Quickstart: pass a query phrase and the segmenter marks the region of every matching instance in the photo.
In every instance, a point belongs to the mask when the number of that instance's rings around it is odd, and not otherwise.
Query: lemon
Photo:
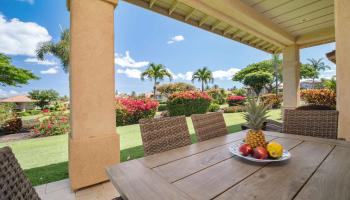
[[[271,142],[266,146],[268,147],[266,147],[269,154],[272,158],[278,158],[282,156],[283,152],[283,146],[280,144],[276,142]]]

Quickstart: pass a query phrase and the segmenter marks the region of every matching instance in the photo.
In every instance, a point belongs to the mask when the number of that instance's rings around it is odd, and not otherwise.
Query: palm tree
[[[164,65],[160,64],[151,63],[148,67],[141,75],[141,80],[144,80],[145,78],[145,77],[149,79],[154,81],[153,92],[153,97],[156,98],[156,86],[158,82],[156,81],[161,80],[162,80],[166,77],[168,77],[170,81],[172,80],[172,76],[170,72],[166,69]]]
[[[69,61],[70,41],[70,33],[69,29],[66,29],[62,31],[60,40],[56,43],[50,42],[45,42],[41,44],[40,45],[36,51],[37,57],[40,60],[44,60],[45,53],[46,54],[50,53],[57,57],[61,60],[63,66],[63,70],[67,73],[68,71]]]
[[[276,89],[275,93],[277,97],[278,94],[278,87],[279,83],[278,85],[279,77],[279,67],[281,63],[280,55],[278,54],[272,54],[272,58],[271,61],[274,68],[274,72],[275,86],[275,91]]]
[[[192,82],[197,79],[199,82],[200,80],[202,85],[201,87],[202,93],[204,90],[204,84],[208,84],[208,82],[212,82],[213,84],[214,79],[212,73],[207,67],[203,67],[202,69],[198,69],[192,76]]]
[[[330,69],[330,66],[326,65],[322,60],[324,59],[322,58],[318,59],[318,60],[313,58],[311,59],[306,59],[310,62],[310,66],[314,69],[315,72],[313,76],[312,77],[312,84],[314,89],[315,85],[315,79],[319,77],[320,73],[320,71],[323,71],[327,69]]]

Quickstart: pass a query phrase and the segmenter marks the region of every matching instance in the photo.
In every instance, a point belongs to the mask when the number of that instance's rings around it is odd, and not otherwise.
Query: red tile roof
[[[0,100],[0,102],[13,103],[28,102],[34,102],[36,101],[32,99],[25,95],[18,95],[20,96],[15,96]]]

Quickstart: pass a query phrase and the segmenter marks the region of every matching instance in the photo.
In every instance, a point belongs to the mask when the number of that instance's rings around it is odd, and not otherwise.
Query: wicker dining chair
[[[326,138],[331,139],[337,139],[338,122],[338,118],[339,112],[335,110],[311,110],[289,109],[284,110],[282,131],[283,133],[299,135],[318,137]]]
[[[228,134],[228,130],[222,113],[216,112],[218,113],[198,114],[193,114],[191,117],[195,131],[198,141],[202,141],[210,139]]]
[[[139,121],[141,133],[142,141],[143,143],[145,156],[154,154],[177,148],[191,144],[191,140],[185,116],[179,116],[175,117],[169,117],[154,119],[142,119]]]
[[[40,200],[40,199],[34,188],[26,177],[12,151],[9,147],[4,147],[0,149],[0,199],[3,200]]]

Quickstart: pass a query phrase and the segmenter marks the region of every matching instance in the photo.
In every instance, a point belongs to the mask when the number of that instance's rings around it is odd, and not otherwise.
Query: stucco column
[[[300,70],[299,51],[299,47],[296,45],[286,47],[283,51],[283,62],[282,66],[283,74],[283,109],[291,109],[295,108],[299,105],[300,99],[299,89],[300,89],[299,83],[300,81]]]
[[[115,86],[114,47],[114,10],[118,0],[71,0],[67,2],[70,10],[71,49],[70,54],[70,83],[71,133],[69,137],[69,175],[72,189],[74,190],[108,180],[105,171],[105,167],[118,162],[120,158],[119,141],[119,137],[116,133],[115,104]]]
[[[350,50],[350,11],[350,0],[335,0],[335,24],[336,46],[336,68],[337,90],[337,109],[339,112],[338,133],[338,137],[343,138],[350,140],[350,82],[350,58],[349,54]]]

